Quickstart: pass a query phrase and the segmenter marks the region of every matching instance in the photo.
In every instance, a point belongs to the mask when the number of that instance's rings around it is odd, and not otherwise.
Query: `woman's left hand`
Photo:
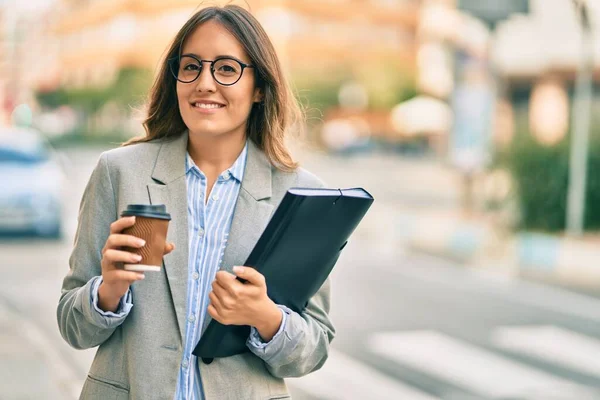
[[[280,309],[267,295],[267,288],[264,276],[251,267],[234,267],[234,275],[224,271],[218,271],[212,285],[212,290],[209,295],[210,303],[208,307],[208,313],[212,318],[225,325],[246,325],[255,326],[263,340],[270,341],[280,327],[282,316]],[[238,280],[236,276],[245,279],[245,284]]]

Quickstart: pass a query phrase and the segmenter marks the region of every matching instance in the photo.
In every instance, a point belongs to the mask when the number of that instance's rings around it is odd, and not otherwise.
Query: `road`
[[[306,166],[334,187],[364,186],[375,196],[376,203],[350,241],[332,274],[333,294],[331,316],[338,330],[330,357],[323,369],[306,377],[287,380],[296,400],[335,399],[465,399],[600,399],[600,300],[552,287],[464,267],[454,262],[408,251],[402,244],[402,227],[395,223],[402,214],[456,208],[458,195],[455,177],[430,162],[392,156],[324,157],[316,153],[302,153]],[[77,399],[95,350],[77,351],[67,347],[57,331],[55,312],[62,278],[68,269],[68,259],[76,222],[76,213],[81,193],[99,154],[99,150],[88,149],[67,152],[71,163],[65,205],[65,237],[59,241],[43,241],[30,238],[2,239],[0,250],[3,277],[0,281],[0,399]]]

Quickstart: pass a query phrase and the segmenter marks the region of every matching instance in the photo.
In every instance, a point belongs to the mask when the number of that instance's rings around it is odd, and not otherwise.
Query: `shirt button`
[[[204,235],[204,230],[201,228],[199,228],[198,231],[198,236],[201,237]]]
[[[185,370],[189,365],[189,364],[187,360],[185,360],[182,362],[182,366]]]
[[[192,274],[192,278],[195,280],[199,279],[199,273],[195,272]]]
[[[219,199],[218,194],[217,196],[216,194],[212,196],[213,201],[217,201]]]
[[[194,322],[196,318],[195,317],[194,315],[190,315],[188,318],[189,323],[190,322]]]
[[[225,171],[221,176],[223,180],[228,180],[230,177],[230,173],[227,171]]]

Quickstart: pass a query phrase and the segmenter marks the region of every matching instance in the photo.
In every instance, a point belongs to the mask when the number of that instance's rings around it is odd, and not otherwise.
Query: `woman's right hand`
[[[144,274],[139,272],[123,270],[122,263],[137,263],[141,260],[141,256],[127,251],[121,250],[122,247],[140,248],[145,245],[145,241],[134,236],[122,234],[123,230],[132,226],[135,224],[135,216],[130,217],[123,217],[112,223],[110,227],[110,234],[102,251],[101,267],[103,280],[99,288],[98,297],[98,305],[101,310],[115,312],[119,305],[121,299],[127,292],[131,284],[136,281],[144,279]]]

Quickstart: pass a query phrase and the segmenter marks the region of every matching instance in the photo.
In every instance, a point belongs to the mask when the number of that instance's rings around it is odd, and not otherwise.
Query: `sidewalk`
[[[395,218],[395,225],[402,240],[408,248],[458,260],[470,266],[512,276],[518,276],[585,290],[600,289],[600,241],[596,235],[585,235],[581,238],[573,238],[560,234],[552,234],[525,232],[508,232],[492,222],[484,214],[477,217],[464,217],[460,210],[431,210],[427,212],[415,213],[398,213]]]
[[[68,365],[54,344],[49,341],[45,333],[33,323],[21,317],[19,312],[10,305],[4,298],[0,297],[0,397],[4,400],[38,399],[57,400],[72,400],[78,398],[82,383],[77,378],[80,374]]]

